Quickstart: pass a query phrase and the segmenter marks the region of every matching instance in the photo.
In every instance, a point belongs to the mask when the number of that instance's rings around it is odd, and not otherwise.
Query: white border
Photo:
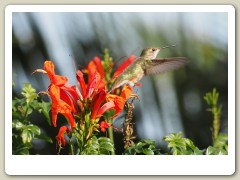
[[[235,10],[233,6],[229,5],[141,5],[11,5],[6,7],[5,12],[5,172],[10,175],[232,175],[235,171]],[[12,12],[227,12],[228,14],[228,118],[229,154],[224,156],[162,156],[49,156],[42,155],[40,156],[22,156],[12,155],[12,69]]]

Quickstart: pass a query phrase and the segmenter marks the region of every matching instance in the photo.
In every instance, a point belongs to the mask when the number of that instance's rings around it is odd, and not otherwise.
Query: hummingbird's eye
[[[153,48],[152,51],[153,51],[157,50]]]

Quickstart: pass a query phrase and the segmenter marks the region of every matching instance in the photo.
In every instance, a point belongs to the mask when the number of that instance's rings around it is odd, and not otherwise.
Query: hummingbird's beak
[[[160,49],[163,49],[173,47],[177,46],[175,45],[171,45],[169,46],[165,46]]]

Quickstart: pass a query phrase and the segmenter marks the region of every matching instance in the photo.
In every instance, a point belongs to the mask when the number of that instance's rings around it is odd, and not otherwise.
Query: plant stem
[[[124,149],[126,149],[130,147],[134,146],[134,139],[137,137],[133,136],[134,131],[133,114],[134,105],[133,102],[127,102],[125,106],[126,112],[126,114],[123,126],[123,137],[124,145]]]
[[[71,152],[71,155],[74,155],[74,152],[73,143],[71,139],[69,139]]]
[[[213,136],[214,142],[218,136],[220,125],[219,115],[217,111],[217,107],[214,107],[213,110],[213,117],[214,115],[213,119],[214,117],[213,124]]]
[[[114,141],[113,128],[111,127],[109,127],[108,130],[109,137],[113,145],[114,145]],[[115,151],[111,151],[113,152],[110,154],[115,155]]]

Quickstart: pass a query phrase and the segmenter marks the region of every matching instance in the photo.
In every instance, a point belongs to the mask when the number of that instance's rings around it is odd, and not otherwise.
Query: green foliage
[[[214,143],[214,147],[227,150],[228,148],[228,135],[223,133],[220,133],[215,142]]]
[[[38,96],[35,89],[33,88],[32,87],[30,84],[26,83],[24,83],[24,88],[21,90],[23,90],[21,94],[24,96],[26,103],[27,101],[27,105],[28,105],[32,102],[38,98]]]
[[[41,113],[45,116],[48,123],[50,125],[52,124],[51,119],[49,112],[51,108],[51,103],[42,101],[43,102],[39,102],[36,101],[32,102],[31,107],[35,110],[36,110],[40,113]]]
[[[113,82],[112,81],[111,75],[113,66],[113,58],[109,55],[109,51],[108,49],[104,49],[104,54],[102,63],[104,70],[105,74],[105,78],[106,82],[110,82],[108,84],[107,83],[108,89]]]
[[[219,103],[218,102],[219,94],[215,88],[214,88],[212,92],[208,92],[204,97],[205,100],[210,107],[209,111],[212,112],[213,116],[213,146],[209,146],[208,148],[203,150],[199,150],[190,139],[182,137],[182,133],[181,132],[177,133],[170,133],[170,135],[163,138],[164,141],[168,143],[168,148],[170,148],[172,154],[177,155],[227,155],[228,153],[228,135],[223,133],[219,134],[220,122],[220,116],[222,108],[222,106],[217,104]]]
[[[164,141],[168,143],[168,147],[172,152],[173,155],[202,155],[204,151],[198,149],[191,140],[187,138],[183,138],[182,136],[182,132],[178,132],[180,133],[170,133],[170,135],[163,138]]]
[[[212,113],[213,117],[213,146],[209,146],[206,151],[206,154],[209,155],[215,155],[219,154],[220,155],[224,155],[228,154],[228,135],[223,133],[220,133],[219,135],[220,123],[220,117],[222,109],[222,104],[218,105],[218,102],[219,94],[215,88],[214,88],[212,92],[208,92],[204,97],[205,100],[210,107],[208,110]]]
[[[221,133],[220,133],[215,142],[213,146],[209,146],[207,149],[201,150],[197,147],[194,144],[191,140],[187,138],[183,138],[181,132],[177,133],[170,133],[170,135],[163,138],[164,141],[168,143],[168,147],[170,150],[171,151],[170,154],[177,155],[227,155],[228,153],[228,138],[227,134]]]
[[[144,139],[146,140],[141,140],[132,147],[127,148],[123,154],[126,155],[160,155],[160,150],[156,148],[155,141],[150,140],[148,139]]]
[[[209,146],[207,149],[206,154],[209,155],[227,155],[228,153],[228,135],[223,133],[220,133],[216,139],[213,145],[214,146]]]
[[[217,139],[220,127],[220,116],[222,108],[222,105],[218,105],[218,102],[219,94],[216,89],[215,87],[212,92],[208,92],[204,97],[205,100],[210,107],[208,110],[212,113],[213,117],[213,137],[214,141]]]
[[[114,146],[109,138],[105,137],[102,137],[98,138],[95,136],[93,136],[87,143],[84,149],[81,153],[83,155],[110,155],[114,150]]]
[[[24,155],[29,154],[29,149],[33,148],[32,147],[32,141],[35,139],[43,139],[49,142],[52,142],[51,138],[47,137],[47,136],[43,134],[42,135],[39,127],[31,123],[30,116],[34,111],[42,112],[49,121],[50,119],[49,113],[50,109],[50,103],[45,102],[43,101],[39,102],[37,101],[38,95],[35,89],[29,84],[25,83],[21,94],[24,96],[20,99],[16,98],[12,101],[12,136],[13,144],[12,142],[13,150],[12,154]]]

